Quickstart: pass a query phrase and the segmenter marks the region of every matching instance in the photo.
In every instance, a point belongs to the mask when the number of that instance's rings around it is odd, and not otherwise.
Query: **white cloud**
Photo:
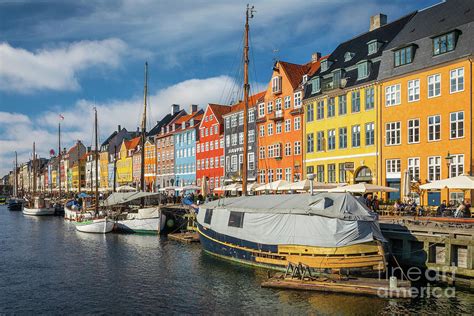
[[[122,40],[113,38],[100,41],[80,41],[58,47],[38,50],[33,52],[20,48],[11,47],[8,43],[0,43],[0,59],[2,62],[0,69],[0,89],[7,91],[13,90],[22,93],[28,93],[34,90],[76,90],[80,88],[78,80],[78,73],[89,68],[100,66],[118,67],[120,59],[125,53],[127,46]]]
[[[0,123],[15,119],[15,124],[8,125],[4,124],[0,125],[0,175],[4,174],[10,170],[14,151],[19,152],[19,161],[25,161],[29,159],[33,141],[35,141],[38,153],[43,157],[47,157],[50,149],[57,151],[57,127],[59,120],[58,114],[60,113],[66,118],[61,122],[62,128],[62,141],[63,147],[70,147],[77,139],[81,139],[85,145],[91,145],[93,138],[93,107],[97,107],[100,136],[102,140],[109,136],[116,129],[119,124],[129,130],[135,130],[139,124],[143,105],[142,97],[137,96],[128,100],[115,100],[105,103],[94,104],[88,100],[79,100],[71,107],[66,110],[60,109],[56,112],[47,111],[40,113],[35,117],[29,117],[22,114],[7,112],[0,112]],[[225,76],[219,76],[203,79],[195,79],[187,80],[151,93],[149,97],[149,104],[150,118],[148,122],[148,130],[156,124],[156,120],[160,119],[169,112],[171,104],[179,104],[188,112],[190,104],[198,104],[202,109],[209,103],[220,103],[223,98],[223,92],[234,83],[233,79]]]

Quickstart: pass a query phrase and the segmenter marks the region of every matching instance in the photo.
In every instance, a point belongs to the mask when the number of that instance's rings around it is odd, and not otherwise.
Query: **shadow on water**
[[[416,313],[473,314],[472,293],[458,292],[455,298],[399,300],[387,300],[371,297],[332,294],[328,293],[288,291],[261,288],[260,283],[267,278],[267,270],[234,263],[203,253],[199,244],[187,245],[168,240],[167,237],[117,234],[97,235],[77,232],[73,223],[69,223],[58,217],[25,217],[19,212],[10,212],[0,206],[0,313],[107,314],[128,314],[133,313],[212,314],[312,314],[323,315]]]

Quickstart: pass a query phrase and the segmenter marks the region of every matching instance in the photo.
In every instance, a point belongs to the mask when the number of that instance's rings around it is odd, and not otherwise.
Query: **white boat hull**
[[[132,219],[117,220],[117,224],[116,229],[123,232],[135,233],[154,234],[159,234],[164,227],[166,220],[165,214],[160,216],[151,218],[139,219],[138,218]]]
[[[54,207],[46,208],[31,208],[23,207],[23,211],[22,211],[24,215],[35,216],[44,216],[53,215],[55,214],[55,210]]]
[[[80,219],[84,219],[88,220],[93,218],[93,216],[92,212],[88,212],[82,213],[78,210],[74,210],[69,208],[65,206],[64,209],[65,213],[64,216],[65,220],[73,221],[77,221],[80,216],[82,218]]]
[[[91,220],[81,221],[76,223],[76,230],[81,231],[79,232],[92,233],[103,234],[108,233],[112,231],[114,227],[114,222],[109,220],[110,219],[93,219],[95,220]]]

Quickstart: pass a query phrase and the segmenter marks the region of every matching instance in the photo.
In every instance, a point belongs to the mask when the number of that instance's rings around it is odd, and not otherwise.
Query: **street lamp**
[[[447,166],[447,178],[451,177],[450,176],[450,166],[454,157],[455,156],[450,155],[449,150],[448,153],[446,157],[445,158]],[[448,205],[450,205],[450,199],[449,192],[449,188],[447,188],[447,197]]]

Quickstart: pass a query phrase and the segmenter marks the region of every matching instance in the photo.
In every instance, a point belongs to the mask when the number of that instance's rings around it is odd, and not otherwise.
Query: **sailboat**
[[[19,198],[18,195],[18,176],[17,172],[18,166],[17,152],[15,150],[14,176],[14,188],[13,195],[8,201],[8,209],[11,211],[21,211],[23,206],[23,199]]]
[[[114,222],[106,216],[100,216],[99,211],[99,205],[98,182],[98,144],[97,113],[97,109],[94,109],[95,113],[95,173],[95,210],[93,218],[88,219],[82,216],[76,219],[76,230],[81,232],[90,233],[94,233],[103,234],[108,233],[112,231],[114,227]],[[79,184],[80,187],[80,181]]]
[[[305,265],[309,268],[326,272],[331,272],[360,270],[379,271],[385,269],[385,255],[383,247],[384,240],[377,222],[377,216],[356,198],[348,193],[336,193],[263,195],[247,196],[247,123],[249,92],[248,74],[249,52],[249,18],[253,17],[253,7],[247,6],[246,15],[244,57],[244,99],[243,120],[244,130],[242,180],[242,196],[209,202],[200,207],[196,218],[197,228],[204,251],[218,257],[246,264],[279,270],[283,270],[291,263]]]
[[[118,193],[114,193],[109,197],[111,201],[123,201],[120,203],[115,203],[109,202],[108,205],[123,206],[136,200],[140,199],[140,207],[133,207],[127,206],[116,215],[116,227],[117,231],[128,233],[157,234],[163,229],[166,219],[159,206],[151,206],[145,207],[145,196],[150,196],[157,195],[157,193],[151,193],[145,194],[145,152],[147,108],[148,74],[148,64],[146,61],[145,66],[144,91],[144,104],[141,128],[141,137],[140,141],[141,157],[141,166],[140,191],[135,194],[130,194],[124,197]]]
[[[55,208],[53,203],[50,199],[46,198],[41,195],[36,195],[36,184],[37,178],[36,171],[37,163],[36,156],[35,143],[33,143],[33,156],[32,165],[33,181],[32,196],[26,199],[26,204],[23,208],[23,215],[37,216],[54,215],[55,211]]]

